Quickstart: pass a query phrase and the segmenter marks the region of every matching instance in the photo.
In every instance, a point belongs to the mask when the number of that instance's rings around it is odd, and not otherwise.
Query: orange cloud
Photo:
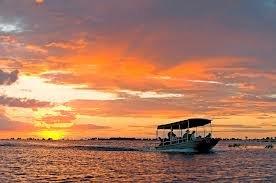
[[[218,11],[217,4],[208,2],[206,11],[189,11],[200,7],[196,4],[178,1],[168,5],[161,1],[117,2],[73,1],[68,4],[71,8],[57,4],[53,1],[36,0],[28,2],[2,1],[0,9],[1,13],[0,22],[0,65],[0,80],[2,96],[0,102],[10,113],[12,119],[22,116],[36,124],[38,129],[45,130],[46,135],[55,135],[55,132],[48,130],[61,130],[60,137],[66,130],[80,136],[84,130],[87,136],[100,126],[109,127],[104,129],[113,134],[139,134],[143,132],[152,135],[151,131],[133,128],[128,131],[123,125],[127,126],[138,119],[147,118],[147,123],[153,123],[161,118],[165,120],[195,115],[201,115],[235,119],[236,115],[246,115],[255,117],[243,119],[257,123],[260,112],[272,113],[275,109],[276,79],[275,64],[275,43],[272,14],[265,13],[263,3],[253,1],[249,9],[240,8],[236,16],[230,16],[224,12],[236,11],[236,7],[249,7],[240,2],[228,4],[222,9],[228,11]],[[118,119],[112,124],[100,124],[97,120],[93,121],[92,117],[116,119],[132,117],[122,125]],[[32,112],[25,114],[11,110],[15,107],[27,108]],[[72,107],[69,111],[56,109],[56,103]],[[262,22],[256,16],[256,12],[268,21]],[[217,131],[229,130],[228,134],[232,134],[232,129],[226,127]],[[23,19],[12,12],[22,12]],[[86,124],[91,120],[95,126]],[[34,7],[34,2],[43,5]],[[117,123],[121,125],[119,129],[115,129]],[[100,135],[107,135],[98,129]],[[17,71],[9,72],[16,69],[20,71],[20,76]],[[8,7],[17,7],[12,11]],[[235,124],[233,119],[229,124]]]
[[[79,39],[79,40],[70,41],[68,42],[64,41],[58,42],[51,42],[45,45],[47,47],[53,48],[70,49],[72,50],[83,49],[88,45],[87,41],[83,39]]]
[[[44,54],[48,52],[49,51],[39,46],[30,44],[31,45],[26,45],[25,48],[29,51],[34,52],[38,52]]]

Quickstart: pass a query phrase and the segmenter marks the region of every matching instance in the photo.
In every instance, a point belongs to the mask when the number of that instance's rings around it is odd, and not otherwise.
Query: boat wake
[[[57,149],[73,149],[77,150],[94,151],[112,151],[131,152],[129,151],[136,152],[152,152],[171,153],[191,153],[194,151],[190,150],[171,149],[169,150],[158,150],[154,147],[153,146],[135,147],[125,147],[119,146],[121,147],[113,146],[107,146],[87,145],[79,145],[59,144],[39,143],[0,143],[0,146],[5,147],[11,147],[15,148],[20,147],[30,148],[30,147],[34,148],[38,148]]]
[[[135,148],[121,147],[104,146],[103,146],[74,146],[72,147],[80,150],[100,151],[142,151],[142,149]],[[71,146],[67,147],[70,148],[70,147]]]

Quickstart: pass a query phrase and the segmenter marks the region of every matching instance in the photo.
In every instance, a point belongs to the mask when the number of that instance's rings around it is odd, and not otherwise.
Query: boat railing
[[[171,139],[160,139],[161,143],[158,145],[161,146],[173,144],[177,144],[185,142],[194,141],[198,139],[204,139],[211,138],[211,136],[202,137],[204,138],[197,136],[199,137],[188,137],[190,138],[184,137],[179,137]]]
[[[161,142],[162,146],[172,144],[183,143],[181,142],[189,141],[188,138],[180,137],[178,138],[172,139],[168,139],[164,138],[166,139],[161,139]]]

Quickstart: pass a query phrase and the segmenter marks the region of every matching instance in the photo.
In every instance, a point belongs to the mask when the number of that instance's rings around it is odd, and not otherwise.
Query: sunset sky
[[[0,0],[0,138],[21,137],[55,138],[114,137],[120,136],[135,137],[154,137],[156,125],[176,120],[192,117],[204,117],[213,119],[214,135],[218,137],[257,137],[276,136],[276,0],[244,0],[240,1],[224,0],[174,0],[118,0],[114,1],[92,0]]]

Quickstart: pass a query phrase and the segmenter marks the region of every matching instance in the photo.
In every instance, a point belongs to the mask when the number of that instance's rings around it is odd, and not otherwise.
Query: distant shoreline
[[[119,140],[137,141],[155,141],[159,139],[153,138],[144,138],[126,137],[116,137],[104,138],[92,137],[94,138],[90,138],[72,139],[65,139],[67,138],[55,140],[51,138],[46,139],[44,138],[41,139],[37,138],[12,138],[0,139],[1,140],[21,141],[80,141],[99,140],[116,140],[121,141]],[[276,142],[276,137],[265,137],[267,138],[256,139],[258,138],[250,139],[231,138],[218,138],[222,141],[237,141],[262,142]]]

